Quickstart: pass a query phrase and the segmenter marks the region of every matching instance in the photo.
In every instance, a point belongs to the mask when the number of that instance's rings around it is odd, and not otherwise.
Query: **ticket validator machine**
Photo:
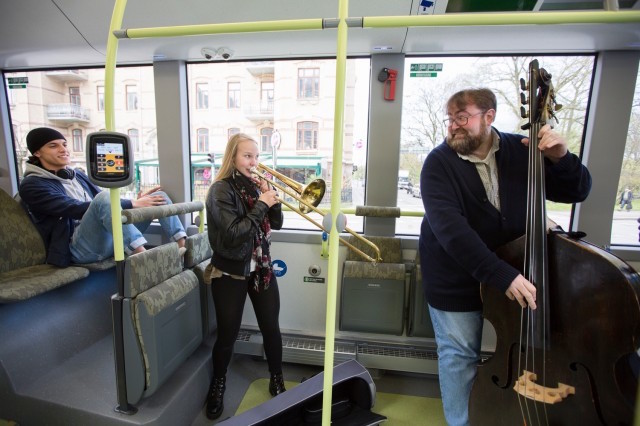
[[[133,154],[129,137],[125,134],[107,131],[90,133],[87,137],[87,143],[86,150],[89,179],[96,185],[107,188],[119,188],[129,185],[133,180]]]
[[[123,311],[124,291],[124,258],[119,188],[127,186],[133,181],[134,173],[134,161],[130,138],[125,134],[109,131],[101,131],[87,134],[86,149],[86,156],[89,180],[98,186],[110,189],[113,240],[114,244],[114,256],[116,263],[117,293],[113,295],[111,299],[114,340],[114,359],[116,366],[117,404],[116,411],[128,414],[133,414],[138,410],[128,403],[127,396],[124,362],[124,344],[122,315]]]

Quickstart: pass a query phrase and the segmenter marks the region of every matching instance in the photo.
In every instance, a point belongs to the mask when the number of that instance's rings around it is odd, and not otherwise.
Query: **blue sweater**
[[[70,240],[74,230],[74,220],[81,220],[90,205],[90,201],[81,201],[68,196],[60,179],[48,173],[41,173],[34,173],[26,174],[20,185],[19,191],[22,202],[26,207],[35,225],[42,236],[47,253],[46,263],[58,266],[68,266],[71,262]],[[100,188],[91,183],[87,175],[76,169],[75,177],[92,199],[100,192]],[[124,209],[133,208],[130,200],[123,199],[120,206]],[[48,174],[52,177],[50,178],[43,177]]]
[[[501,211],[497,210],[489,201],[475,165],[461,158],[444,142],[431,151],[424,163],[421,174],[420,185],[425,214],[421,227],[419,246],[424,291],[429,304],[439,310],[459,312],[482,310],[479,283],[491,284],[504,292],[520,272],[496,256],[494,252],[498,247],[523,235],[526,231],[528,149],[520,141],[525,136],[497,132],[500,138],[499,149],[496,153]],[[592,178],[577,156],[569,153],[555,164],[545,159],[546,198],[557,202],[570,203],[583,201],[590,192]]]

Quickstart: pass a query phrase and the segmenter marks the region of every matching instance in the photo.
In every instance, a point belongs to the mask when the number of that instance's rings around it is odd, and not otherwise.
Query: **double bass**
[[[530,107],[528,112],[523,108],[523,117],[529,119],[523,129],[529,129],[528,198],[526,232],[524,236],[500,248],[496,254],[520,271],[536,288],[536,309],[522,308],[493,286],[481,285],[484,316],[495,328],[497,339],[494,355],[479,365],[476,379],[472,388],[469,405],[470,423],[475,426],[514,425],[632,425],[637,381],[630,364],[640,343],[640,276],[625,262],[608,252],[581,239],[580,233],[569,233],[547,226],[545,205],[544,158],[536,143],[540,128],[553,120],[558,109],[550,74],[534,60],[529,65],[529,82],[521,81],[521,87],[529,95],[521,94],[521,102]]]

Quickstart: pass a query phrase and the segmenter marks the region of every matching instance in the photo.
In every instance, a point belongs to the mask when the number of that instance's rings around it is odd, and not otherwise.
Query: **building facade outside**
[[[193,199],[202,201],[215,173],[215,166],[208,159],[220,159],[230,136],[238,132],[248,133],[260,142],[261,158],[271,168],[275,161],[278,171],[301,183],[321,176],[330,187],[333,154],[335,87],[335,60],[304,60],[287,61],[203,63],[187,65]],[[67,139],[72,159],[72,166],[86,169],[85,150],[86,136],[90,133],[105,129],[104,96],[104,68],[6,73],[6,77],[28,77],[26,88],[8,88],[13,135],[20,177],[29,154],[26,147],[26,135],[32,128],[46,126],[60,131]],[[152,66],[118,67],[115,76],[114,98],[115,130],[129,135],[135,155],[138,177],[137,186],[128,189],[133,192],[159,183],[157,156],[157,133],[155,103],[155,91]],[[348,61],[347,83],[344,115],[345,129],[343,144],[343,200],[351,202],[351,179],[353,168],[354,89],[357,80],[353,61]],[[273,133],[280,142],[277,150],[273,151],[271,142]]]

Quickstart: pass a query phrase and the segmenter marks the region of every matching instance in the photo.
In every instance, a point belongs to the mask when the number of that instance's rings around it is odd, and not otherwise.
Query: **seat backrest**
[[[366,238],[378,247],[380,251],[382,259],[382,263],[403,263],[401,239],[394,237],[371,236]],[[351,236],[349,239],[349,243],[373,257],[373,252],[371,247],[363,241],[355,237]],[[359,261],[363,260],[361,256],[352,250],[349,249],[346,260]]]
[[[192,268],[204,261],[210,259],[213,253],[209,241],[207,233],[199,233],[187,237],[185,245],[186,249],[187,249],[184,258],[184,264],[185,268]]]
[[[200,290],[200,296],[203,331],[204,338],[217,329],[215,311],[211,294],[211,287],[210,282],[205,279],[206,270],[213,253],[209,241],[207,232],[204,232],[188,236],[185,243],[186,251],[184,258],[184,262],[185,268],[191,269],[198,278]]]
[[[419,251],[416,251],[415,265],[412,271],[411,278],[409,298],[409,312],[407,328],[407,336],[420,337],[434,338],[435,336],[426,300],[424,296],[422,281],[422,276]]]
[[[123,323],[125,352],[127,397],[131,404],[136,404],[140,398],[153,394],[184,361],[189,357],[202,341],[202,323],[200,297],[197,278],[192,270],[183,270],[182,262],[177,243],[173,242],[128,257],[125,262]]]
[[[46,251],[41,236],[31,221],[27,213],[21,205],[4,191],[0,189],[0,216],[3,222],[3,226],[0,226],[0,251],[5,254],[0,257],[0,273],[44,263],[46,258]]]
[[[158,284],[178,274],[182,271],[182,263],[177,244],[166,244],[136,255],[130,256],[125,260],[124,297],[133,298],[146,291]]]
[[[339,330],[349,331],[401,335],[404,327],[404,315],[406,268],[403,262],[401,240],[394,237],[366,237],[379,248],[382,262],[376,263],[365,261],[354,250],[349,250],[343,269],[340,304]],[[372,250],[369,245],[357,238],[351,237],[349,242],[367,254],[372,255]]]

